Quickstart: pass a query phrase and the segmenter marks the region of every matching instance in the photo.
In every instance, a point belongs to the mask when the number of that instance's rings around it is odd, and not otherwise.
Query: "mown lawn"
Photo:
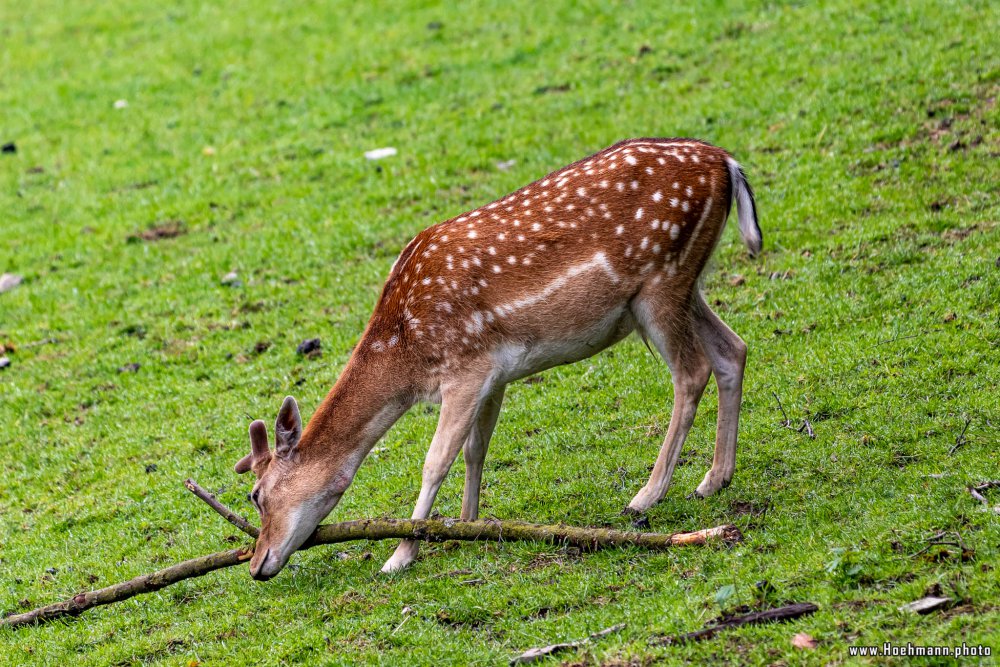
[[[423,549],[421,562],[396,577],[377,573],[395,545],[380,543],[311,550],[270,583],[254,583],[242,567],[52,625],[0,633],[2,664],[500,664],[528,647],[578,638],[622,622],[625,630],[550,660],[592,664],[854,664],[849,645],[985,643],[1000,652],[1000,518],[969,495],[966,485],[1000,477],[1000,210],[998,113],[1000,12],[991,2],[653,3],[496,2],[465,5],[335,3],[37,2],[0,5],[0,142],[15,144],[0,155],[0,271],[23,275],[23,285],[0,295],[0,339],[12,364],[0,374],[0,613],[19,611],[228,546],[234,531],[182,489],[189,475],[247,514],[249,481],[231,470],[247,449],[247,415],[273,421],[283,395],[295,394],[307,417],[329,389],[360,334],[396,253],[421,228],[493,199],[556,168],[628,136],[695,136],[728,148],[745,164],[757,191],[766,253],[753,262],[729,229],[705,285],[709,301],[750,346],[737,474],[732,486],[706,501],[687,499],[711,461],[717,392],[709,387],[669,496],[649,513],[653,529],[670,532],[733,521],[748,538],[741,546],[652,554],[634,549],[582,555],[539,545],[446,544]],[[665,365],[632,338],[600,356],[511,387],[486,466],[483,514],[502,518],[628,527],[620,511],[646,480],[668,420],[672,393]],[[438,408],[413,409],[381,442],[330,519],[410,515]],[[821,611],[791,624],[748,627],[682,647],[652,646],[652,637],[695,630],[722,612],[789,602],[814,601]],[[954,599],[950,609],[918,617],[897,608],[932,591]],[[458,515],[463,479],[459,461],[439,496],[438,511]],[[296,355],[298,342],[320,337],[322,357]],[[367,162],[364,150],[396,146],[397,157]],[[798,631],[818,640],[814,651],[790,645]],[[966,547],[928,545],[939,532]],[[1000,488],[984,494],[1000,506]]]

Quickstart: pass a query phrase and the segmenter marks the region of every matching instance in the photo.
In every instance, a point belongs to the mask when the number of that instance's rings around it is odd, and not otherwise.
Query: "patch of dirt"
[[[740,515],[748,515],[754,517],[759,517],[764,515],[769,509],[771,504],[769,500],[759,503],[755,503],[751,501],[746,501],[738,499],[734,499],[730,504],[730,510],[733,514]]]
[[[154,242],[166,239],[176,238],[187,233],[188,231],[184,221],[174,219],[159,222],[144,230],[138,231],[131,234],[127,237],[127,242],[131,243],[148,242]]]

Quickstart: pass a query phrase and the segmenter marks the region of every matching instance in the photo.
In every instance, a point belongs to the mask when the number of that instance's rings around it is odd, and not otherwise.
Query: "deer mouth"
[[[267,581],[274,577],[279,572],[281,568],[272,568],[270,563],[272,554],[270,548],[264,554],[259,563],[256,569],[251,569],[250,574],[253,579],[259,581]]]

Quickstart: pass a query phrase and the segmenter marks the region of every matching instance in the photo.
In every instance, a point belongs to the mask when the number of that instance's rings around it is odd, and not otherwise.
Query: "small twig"
[[[756,624],[796,619],[804,615],[812,614],[818,610],[818,606],[811,603],[798,603],[787,606],[725,619],[707,627],[697,631],[677,636],[669,636],[654,638],[649,642],[653,645],[671,645],[693,641],[698,641],[712,638],[720,631],[749,624]]]
[[[779,396],[772,390],[772,396],[776,399],[779,409],[782,413],[783,419],[780,425],[785,428],[796,430],[796,432],[801,433],[805,432],[809,438],[814,439],[816,436],[811,423],[808,419],[803,419],[801,426],[797,429],[795,429],[792,422],[789,418],[783,406]]]
[[[929,332],[925,331],[920,332],[915,334],[904,336],[894,335],[892,338],[880,341],[876,343],[875,347],[894,342],[901,340],[905,340],[915,338],[924,335]]]
[[[26,349],[48,344],[52,344],[59,343],[59,339],[52,337],[31,342],[20,345],[21,348]]]
[[[976,500],[983,504],[985,507],[989,508],[990,504],[987,498],[981,493],[988,489],[1000,487],[1000,481],[993,480],[989,480],[975,485],[971,485],[967,487],[969,494]],[[994,509],[1000,514],[1000,507]]]
[[[928,545],[922,549],[910,555],[909,558],[914,558],[927,552],[935,546],[951,546],[958,547],[963,554],[968,550],[959,532],[942,531],[926,539]],[[944,539],[954,534],[957,541],[951,541]]]
[[[956,451],[967,443],[965,436],[967,430],[971,422],[969,415],[964,415],[965,422],[960,434],[956,437],[955,444],[949,449],[949,456],[954,454]]]
[[[977,488],[973,487],[968,487],[968,491],[973,498],[981,503],[986,506],[990,506],[988,500],[981,494]]]
[[[544,647],[532,648],[513,658],[509,661],[511,666],[535,662],[546,658],[551,655],[571,649],[579,647],[593,640],[602,638],[610,634],[619,632],[627,626],[623,623],[592,634],[585,638],[580,640],[550,645]]]
[[[776,400],[778,404],[779,409],[783,416],[783,421],[781,425],[787,428],[791,427],[792,423],[789,419],[784,409],[779,396],[772,390],[772,395]]]
[[[220,503],[215,496],[201,487],[191,479],[186,479],[184,482],[185,487],[229,522],[243,532],[253,538],[257,538],[259,534],[259,530],[248,521]]]

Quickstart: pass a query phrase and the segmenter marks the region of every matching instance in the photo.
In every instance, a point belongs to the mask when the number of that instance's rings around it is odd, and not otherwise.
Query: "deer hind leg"
[[[469,438],[485,403],[495,392],[481,381],[454,382],[452,387],[442,389],[442,406],[438,424],[424,463],[421,489],[412,515],[412,519],[426,519],[429,515],[439,488],[463,445]],[[420,543],[414,540],[403,540],[382,568],[382,572],[392,572],[409,566],[416,558]]]
[[[741,405],[743,379],[747,353],[747,347],[743,340],[720,319],[698,294],[692,309],[694,325],[706,354],[710,360],[719,391],[717,435],[712,467],[696,490],[697,495],[704,498],[729,485],[735,471],[738,424]]]
[[[483,464],[492,435],[501,409],[505,388],[501,386],[492,393],[484,402],[480,414],[463,447],[466,470],[461,516],[462,520],[476,520],[478,516]]]
[[[664,496],[669,486],[678,457],[694,419],[698,404],[711,373],[710,362],[700,345],[693,327],[693,321],[688,305],[678,305],[667,297],[659,298],[640,296],[632,307],[639,328],[655,346],[670,368],[674,389],[674,404],[667,433],[648,482],[629,503],[627,511],[642,514]]]

